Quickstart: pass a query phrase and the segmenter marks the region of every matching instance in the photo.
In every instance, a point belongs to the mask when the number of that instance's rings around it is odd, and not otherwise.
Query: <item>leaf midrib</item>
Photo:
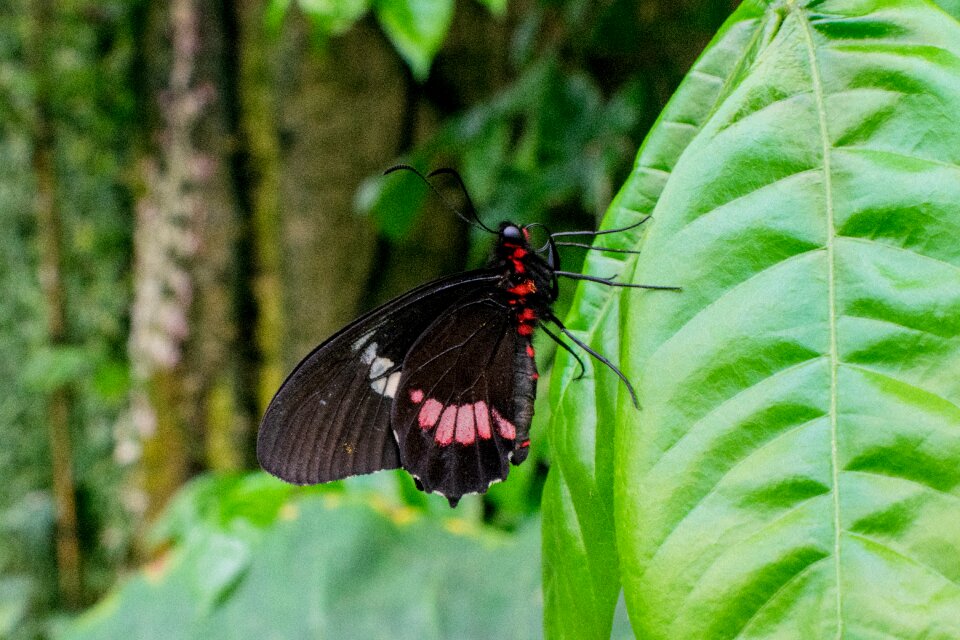
[[[837,337],[835,240],[836,236],[833,201],[831,167],[831,145],[828,132],[824,92],[811,26],[803,10],[796,4],[796,0],[787,0],[788,9],[797,18],[806,47],[820,134],[824,181],[826,224],[827,282],[830,376],[830,399],[829,412],[831,443],[831,469],[833,488],[834,552],[836,607],[836,639],[843,638],[843,599],[841,575],[841,534],[838,453],[838,373],[839,363]]]

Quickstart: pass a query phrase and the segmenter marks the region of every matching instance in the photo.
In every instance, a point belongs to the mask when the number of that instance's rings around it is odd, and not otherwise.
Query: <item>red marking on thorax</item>
[[[512,287],[507,290],[508,292],[517,296],[526,296],[536,292],[536,287],[533,281],[528,279],[519,284]]]
[[[526,346],[526,352],[528,356],[532,358],[535,357],[535,352],[533,346],[529,344],[527,345]]]
[[[537,318],[536,314],[534,310],[528,307],[522,309],[518,316],[518,320],[522,322],[526,322],[534,320]]]
[[[524,336],[529,336],[533,334],[534,328],[531,324],[520,324],[517,328],[517,334]]]

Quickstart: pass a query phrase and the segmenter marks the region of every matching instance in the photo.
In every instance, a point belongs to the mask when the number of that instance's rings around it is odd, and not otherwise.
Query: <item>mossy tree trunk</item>
[[[283,149],[281,191],[283,205],[284,281],[288,327],[284,358],[287,370],[321,340],[355,317],[365,295],[372,272],[376,271],[376,234],[369,222],[353,214],[353,199],[362,180],[381,170],[398,153],[403,135],[406,84],[403,70],[389,46],[373,26],[365,21],[320,49],[311,39],[307,23],[295,15],[287,21],[282,59],[289,72],[280,88]]]
[[[241,330],[239,347],[244,350],[246,367],[245,395],[253,404],[247,406],[247,412],[255,418],[259,416],[283,379],[282,347],[284,330],[279,189],[280,173],[274,69],[272,65],[275,48],[265,29],[265,12],[267,4],[264,0],[238,0],[233,5],[235,26],[236,94],[238,109],[236,115],[238,150],[235,178],[245,222],[239,257],[251,269],[246,275],[248,300],[240,300]]]
[[[155,5],[147,20],[143,42],[148,92],[146,138],[151,143],[140,167],[143,192],[138,200],[134,241],[135,265],[130,347],[134,380],[132,420],[134,431],[126,436],[143,445],[134,476],[140,499],[133,501],[145,523],[150,523],[195,467],[200,438],[190,421],[197,405],[197,372],[185,354],[189,338],[195,335],[193,303],[197,295],[196,264],[206,240],[200,233],[208,208],[203,195],[210,178],[210,160],[195,144],[197,123],[214,98],[213,87],[197,83],[196,72],[200,38],[198,10],[194,0],[175,0],[161,7]]]
[[[39,278],[46,304],[48,340],[54,350],[67,344],[67,305],[63,271],[63,227],[57,195],[57,174],[55,160],[55,131],[50,100],[50,78],[52,62],[48,39],[56,18],[54,4],[49,0],[34,0],[31,9],[28,45],[30,62],[36,83],[35,109],[33,125],[33,166],[36,183],[35,205],[38,232]],[[71,434],[71,402],[69,389],[63,384],[51,390],[48,400],[47,415],[55,513],[55,539],[60,596],[67,609],[78,609],[82,599],[81,558],[77,527],[77,515]]]

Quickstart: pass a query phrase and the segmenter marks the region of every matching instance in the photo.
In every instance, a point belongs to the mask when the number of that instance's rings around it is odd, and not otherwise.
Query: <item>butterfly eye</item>
[[[502,229],[501,234],[504,239],[512,241],[523,241],[523,236],[521,230],[517,225],[509,224]]]

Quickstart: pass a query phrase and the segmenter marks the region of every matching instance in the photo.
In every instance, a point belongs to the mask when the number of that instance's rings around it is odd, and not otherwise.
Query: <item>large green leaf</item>
[[[635,631],[643,638],[960,638],[960,63],[960,7],[957,3],[829,1],[746,3],[731,18],[658,122],[606,224],[611,227],[652,211],[640,258],[628,266],[632,282],[682,284],[682,294],[582,292],[574,320],[596,347],[618,349],[609,317],[621,321],[623,363],[639,394],[639,413],[620,390],[618,405],[609,398],[617,380],[599,371],[596,382],[572,382],[574,367],[563,359],[553,389],[564,407],[598,395],[596,411],[554,412],[554,461],[544,516],[548,630],[556,631],[565,600],[597,603],[592,638],[610,614],[618,574]],[[610,536],[588,537],[604,520],[615,528],[619,563],[609,558]],[[607,257],[590,262],[592,272],[608,276],[612,265]],[[610,515],[606,466],[612,466],[613,510]],[[569,548],[580,554],[577,562],[558,557]],[[563,533],[580,545],[551,544]]]
[[[541,637],[537,522],[529,520],[513,535],[474,525],[447,509],[442,519],[377,498],[368,504],[350,495],[295,488],[261,473],[238,477],[200,479],[185,489],[168,511],[158,533],[175,544],[169,553],[136,575],[57,636],[69,640],[229,639],[268,638],[404,639],[491,638],[505,634],[516,639]]]
[[[574,380],[580,372],[577,363],[561,349],[551,387],[553,411],[550,437],[552,456],[543,502],[544,586],[547,630],[550,638],[608,638],[620,587],[613,514],[613,484],[614,424],[619,380],[612,372],[587,360],[585,377]],[[638,156],[633,173],[609,209],[604,228],[632,225],[651,213],[677,159],[711,113],[732,78],[741,71],[740,62],[746,52],[756,49],[763,41],[762,9],[748,3],[726,24],[686,78],[652,130]],[[619,334],[620,299],[609,288],[587,285],[579,289],[567,322],[568,327],[603,354],[617,354],[620,349]],[[584,270],[606,276],[626,270],[626,254],[591,253]],[[652,220],[634,232],[604,236],[602,246],[627,248]],[[663,284],[674,284],[674,274],[654,275]]]

